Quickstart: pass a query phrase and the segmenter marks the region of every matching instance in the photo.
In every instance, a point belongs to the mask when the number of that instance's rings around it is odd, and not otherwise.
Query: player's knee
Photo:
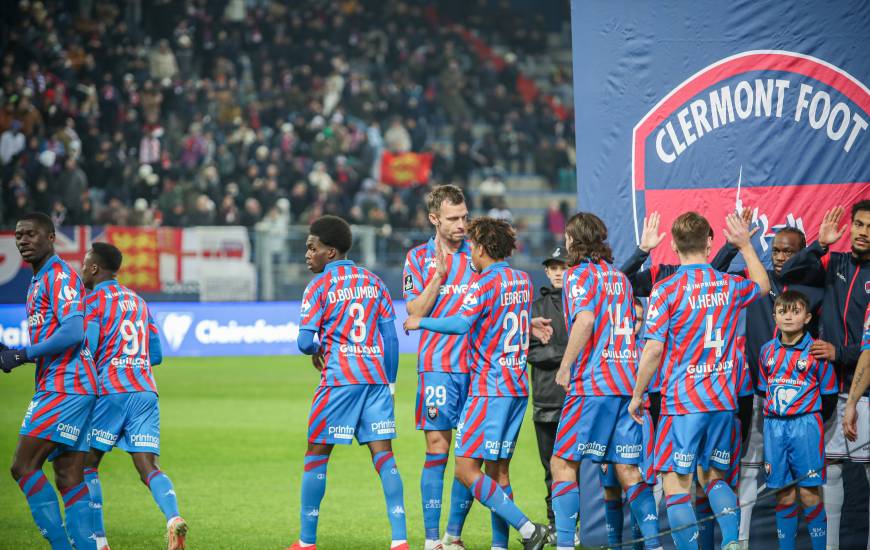
[[[614,464],[616,472],[617,478],[625,489],[641,482],[642,481],[642,477],[638,468],[636,465],[626,464]]]
[[[58,467],[56,464],[55,469],[55,484],[58,489],[62,490],[74,487],[83,482],[83,472],[71,466],[66,466]]]
[[[19,462],[14,462],[10,468],[10,473],[12,477],[16,482],[27,475],[32,473],[33,469],[27,467],[23,464],[17,463]]]
[[[821,487],[800,487],[799,489],[801,502],[804,507],[810,507],[818,505],[821,501]]]
[[[780,506],[790,506],[794,504],[796,499],[795,490],[793,486],[788,488],[777,491],[776,496],[777,504]]]
[[[604,493],[605,499],[610,501],[621,500],[622,496],[622,489],[614,487],[604,487]]]
[[[554,481],[573,481],[576,476],[576,471],[568,461],[555,455],[551,459],[550,463],[551,471]]]

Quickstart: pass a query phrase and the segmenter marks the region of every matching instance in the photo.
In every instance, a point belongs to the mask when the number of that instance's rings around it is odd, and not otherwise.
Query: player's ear
[[[673,252],[678,254],[679,252],[675,241],[673,239],[670,241],[670,245]]]
[[[429,214],[428,212],[428,218],[430,222],[433,226],[438,226],[438,216],[435,214],[430,212]]]
[[[807,316],[804,324],[807,325],[810,323],[813,317],[812,313],[808,311],[806,312],[806,316]]]

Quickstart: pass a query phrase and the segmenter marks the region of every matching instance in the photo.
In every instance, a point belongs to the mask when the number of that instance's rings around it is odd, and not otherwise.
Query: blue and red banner
[[[646,213],[660,211],[666,228],[679,213],[694,209],[708,217],[715,231],[715,247],[723,244],[724,217],[729,211],[750,207],[768,235],[778,224],[802,227],[812,242],[826,208],[870,197],[870,56],[865,55],[870,47],[870,5],[859,1],[732,4],[719,2],[576,2],[572,3],[579,202],[581,209],[594,211],[606,221],[617,256],[624,259],[638,240]],[[653,254],[656,261],[673,259],[669,246],[662,246]],[[838,245],[841,250],[849,244],[846,237]]]

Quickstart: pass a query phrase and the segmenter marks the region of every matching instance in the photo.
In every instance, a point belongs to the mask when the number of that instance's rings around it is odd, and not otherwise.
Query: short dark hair
[[[870,211],[870,199],[863,199],[854,204],[851,209],[851,219],[855,220],[854,219],[857,213],[861,211]]]
[[[351,248],[353,240],[351,228],[345,220],[339,217],[331,215],[324,215],[312,223],[309,229],[309,234],[318,238],[324,245],[336,248],[340,254],[346,254]]]
[[[466,201],[462,191],[458,186],[448,184],[435,187],[432,192],[427,195],[426,200],[427,209],[429,213],[434,214],[438,213],[443,202],[446,201],[454,205],[462,204]]]
[[[55,234],[55,227],[51,217],[41,212],[31,212],[25,214],[18,219],[18,222],[27,221],[31,221],[40,228],[44,230],[49,234]]]
[[[679,215],[674,222],[671,229],[671,234],[678,251],[683,254],[702,253],[706,252],[709,238],[713,237],[713,232],[708,220],[696,212],[690,211]]]
[[[482,247],[488,256],[495,260],[501,260],[509,257],[516,248],[516,233],[513,227],[506,221],[489,217],[479,217],[470,222],[467,228],[468,238],[474,243]]]
[[[96,242],[92,244],[91,252],[93,259],[98,266],[113,273],[117,273],[121,267],[123,259],[123,255],[120,249],[111,244],[102,242]]]
[[[613,262],[612,248],[605,242],[608,236],[607,227],[601,219],[594,214],[586,212],[579,212],[570,218],[566,225],[566,234],[571,237],[571,243],[569,249],[569,254],[571,261],[575,265],[584,259],[588,259],[593,262],[597,262],[603,260],[609,263]]]
[[[792,234],[798,237],[799,241],[799,247],[802,249],[806,247],[806,237],[803,231],[802,231],[796,227],[790,226],[785,226],[776,231],[775,235],[784,234]]]
[[[809,311],[809,298],[804,294],[795,290],[786,290],[779,295],[775,300],[774,305],[774,313],[780,307],[784,307],[788,310],[794,310],[798,304],[802,304],[804,311]]]

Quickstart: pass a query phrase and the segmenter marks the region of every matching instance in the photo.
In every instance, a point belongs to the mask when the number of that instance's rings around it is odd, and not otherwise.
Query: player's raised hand
[[[416,330],[420,329],[420,323],[421,317],[417,316],[411,315],[404,321],[403,325],[406,335],[412,330]]]
[[[747,223],[739,216],[734,211],[726,216],[726,227],[723,231],[727,241],[735,247],[741,249],[751,245],[750,234]]]
[[[437,276],[443,280],[446,276],[448,272],[449,260],[447,251],[440,239],[437,235],[435,239],[436,243],[435,264]]]
[[[842,227],[838,227],[844,213],[844,209],[841,205],[831,209],[826,212],[819,229],[819,243],[823,246],[829,246],[839,240],[846,231],[847,227],[845,223]]]
[[[27,361],[23,350],[17,349],[5,349],[0,352],[0,370],[6,373],[10,373],[15,368]]]
[[[842,423],[843,431],[846,438],[850,441],[855,442],[857,439],[857,411],[855,403],[847,403],[844,412]]]
[[[639,424],[643,424],[643,415],[644,405],[643,400],[635,396],[633,396],[628,406],[628,411],[631,416],[635,422]]]
[[[814,340],[810,349],[810,354],[815,358],[819,360],[826,360],[832,362],[836,360],[836,348],[831,343],[821,340]]]
[[[644,218],[643,228],[639,248],[645,252],[649,252],[660,244],[665,237],[665,233],[659,233],[660,219],[660,214],[656,211],[650,214],[648,218]]]
[[[553,334],[553,329],[551,325],[551,319],[540,317],[535,317],[531,319],[531,335],[546,345],[549,341]]]
[[[324,367],[324,359],[323,355],[321,351],[318,351],[311,355],[312,364],[317,371],[322,371]]]

